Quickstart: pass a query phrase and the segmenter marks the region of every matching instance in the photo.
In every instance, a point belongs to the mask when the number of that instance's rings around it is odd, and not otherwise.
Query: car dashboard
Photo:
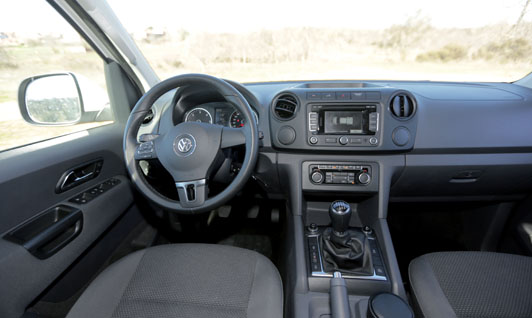
[[[289,169],[297,169],[301,174],[299,187],[304,191],[337,191],[351,193],[375,193],[382,189],[378,176],[388,183],[385,190],[391,200],[427,200],[441,198],[450,200],[509,198],[525,193],[532,185],[532,180],[526,172],[532,172],[532,127],[529,120],[532,116],[532,89],[509,83],[471,83],[391,81],[309,81],[305,82],[280,82],[240,84],[230,81],[248,100],[258,125],[261,137],[260,159],[254,177],[270,196],[282,195],[287,191],[282,184],[283,160],[292,160]],[[154,106],[155,117],[162,111],[173,111],[174,125],[186,121],[200,121],[231,127],[239,127],[245,124],[232,105],[206,88],[200,90],[174,90],[163,96]],[[362,185],[358,179],[362,170],[318,168],[332,166],[336,163],[355,163],[355,167],[368,163],[375,166],[372,170],[371,182]],[[139,134],[156,131],[157,127],[150,122],[142,126]]]

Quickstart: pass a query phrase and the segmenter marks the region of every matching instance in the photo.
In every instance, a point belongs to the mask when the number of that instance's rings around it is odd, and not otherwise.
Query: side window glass
[[[18,0],[0,10],[0,152],[5,150],[112,123],[113,114],[107,93],[102,59],[58,13],[46,1],[28,0]]]

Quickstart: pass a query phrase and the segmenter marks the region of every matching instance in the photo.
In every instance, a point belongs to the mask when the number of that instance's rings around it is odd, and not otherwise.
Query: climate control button
[[[311,180],[315,183],[319,184],[323,183],[324,179],[324,175],[320,170],[316,170],[312,172],[311,176]]]
[[[364,185],[369,184],[369,183],[371,180],[371,176],[367,172],[363,172],[359,174],[357,178],[359,183]]]

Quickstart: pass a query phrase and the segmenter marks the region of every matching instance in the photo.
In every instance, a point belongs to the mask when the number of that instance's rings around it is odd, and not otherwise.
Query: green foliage
[[[33,100],[28,100],[27,106],[30,116],[36,121],[44,123],[63,123],[74,122],[80,119],[81,111],[78,98],[49,98],[51,99]]]
[[[482,47],[475,53],[473,57],[477,59],[494,60],[498,60],[503,62],[514,61],[519,61],[530,60],[532,57],[532,46],[530,42],[523,38],[518,38],[514,39],[508,39],[500,43],[492,42]]]
[[[460,45],[454,44],[448,44],[440,49],[436,50],[429,51],[425,53],[420,54],[416,57],[416,61],[421,62],[445,62],[456,61],[461,60],[467,57],[467,53],[468,53],[466,48]]]

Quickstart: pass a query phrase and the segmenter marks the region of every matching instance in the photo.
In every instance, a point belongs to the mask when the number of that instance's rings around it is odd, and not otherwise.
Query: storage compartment
[[[27,222],[5,235],[4,239],[21,245],[25,248],[32,254],[40,259],[45,259],[53,255],[65,246],[81,233],[83,222],[83,215],[81,210],[65,205],[59,205],[45,212],[39,216]]]

